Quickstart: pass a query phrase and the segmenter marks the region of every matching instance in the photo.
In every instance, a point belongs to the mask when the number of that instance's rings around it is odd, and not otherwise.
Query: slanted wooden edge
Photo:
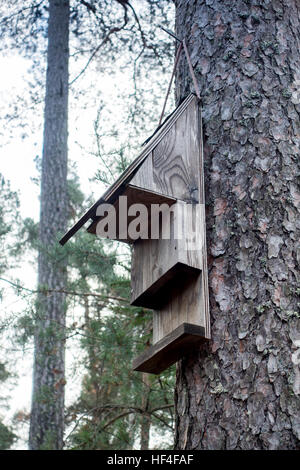
[[[211,338],[210,319],[209,297],[208,274],[207,259],[206,224],[206,218],[204,212],[202,221],[203,225],[203,246],[202,250],[203,256],[203,276],[204,306],[204,314],[206,325],[205,324],[206,333],[206,337]],[[198,107],[198,136],[200,144],[199,151],[199,166],[200,170],[199,175],[199,202],[202,203],[205,209],[205,192],[204,169],[204,160],[203,137],[202,110],[201,107]]]
[[[197,345],[206,340],[205,335],[205,327],[187,323],[183,323],[169,334],[147,349],[133,361],[133,369],[137,371],[156,374],[160,373],[176,362]]]
[[[97,208],[101,203],[108,202],[113,203],[116,198],[121,194],[125,187],[126,183],[128,183],[145,159],[154,148],[170,129],[174,123],[194,99],[198,99],[192,92],[175,110],[171,116],[165,122],[153,135],[141,153],[129,166],[109,189],[102,196],[75,224],[60,240],[60,244],[63,245],[90,219],[95,220],[95,216]]]

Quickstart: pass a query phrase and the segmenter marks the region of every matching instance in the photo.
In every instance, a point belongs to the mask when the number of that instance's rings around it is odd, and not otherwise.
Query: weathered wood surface
[[[207,258],[206,222],[205,190],[204,158],[203,143],[203,134],[202,111],[200,105],[198,108],[198,127],[199,153],[199,175],[198,173],[199,181],[199,213],[200,211],[199,219],[201,224],[202,236],[201,240],[202,258],[202,282],[200,294],[201,297],[202,313],[205,319],[205,330],[206,338],[211,338],[211,324],[210,320],[209,297],[208,275]]]
[[[170,366],[192,349],[195,348],[205,340],[205,332],[203,327],[187,323],[183,323],[157,343],[149,348],[134,360],[133,365],[133,370],[156,374],[158,374]]]
[[[157,190],[165,194],[171,195],[181,200],[188,202],[198,202],[198,197],[199,183],[198,179],[199,171],[199,144],[197,128],[198,124],[197,119],[198,103],[196,98],[178,119],[166,135],[153,150],[153,168],[154,180]]]
[[[153,161],[152,156],[153,152],[150,152],[147,157],[137,171],[133,177],[130,181],[130,184],[134,185],[138,187],[150,190],[157,192],[158,190],[154,182],[153,175]],[[161,193],[163,191],[159,191]]]
[[[159,341],[165,336],[169,334],[181,324],[185,322],[194,324],[203,327],[206,337],[205,324],[205,318],[203,310],[201,291],[202,283],[202,276],[201,272],[183,272],[182,275],[175,278],[168,288],[168,302],[163,305],[160,309],[156,309],[153,314],[153,344]]]
[[[164,136],[157,144],[149,154],[130,182],[135,185],[156,191],[163,194],[169,195],[186,202],[198,202],[199,198],[199,182],[200,166],[199,155],[198,108],[199,106],[196,96],[189,104],[183,113],[177,119],[172,126]]]
[[[132,289],[132,294],[134,298],[131,302],[132,305],[137,306],[141,306],[146,308],[155,309],[165,308],[171,300],[174,294],[173,285],[178,285],[178,281],[182,283],[182,278],[183,280],[194,278],[198,276],[200,271],[181,262],[177,262],[168,270],[156,278],[158,279],[136,297],[136,292]]]
[[[132,267],[132,304],[154,309],[153,318],[153,344],[157,343],[185,322],[204,327],[204,337],[210,338],[209,300],[208,295],[206,243],[204,177],[201,111],[195,99],[176,122],[147,158],[132,180],[135,184],[147,187],[153,190],[172,195],[177,198],[176,209],[173,220],[172,233],[174,238],[174,228],[178,222],[182,230],[183,239],[157,240],[140,241],[134,244]],[[195,232],[192,248],[188,240],[192,232]],[[188,204],[196,199],[198,203]],[[184,208],[188,210],[184,218]]]
[[[202,231],[203,222],[202,217],[201,205],[197,204],[187,204],[179,200],[173,207],[173,217],[163,219],[165,223],[160,225],[160,237],[169,221],[171,222],[170,231],[170,239],[157,239],[141,240],[135,243],[133,252],[131,276],[132,296],[132,304],[139,305],[150,308],[156,308],[165,303],[166,293],[163,292],[164,285],[169,282],[171,278],[183,272],[183,266],[186,273],[191,269],[192,272],[202,269],[202,259],[203,257],[202,242],[204,235]],[[177,233],[176,226],[178,226],[181,234]],[[181,239],[176,239],[176,234],[181,237]],[[192,251],[190,245],[194,248]]]
[[[104,202],[113,202],[119,195],[124,190],[124,186],[131,180],[136,172],[147,157],[157,145],[160,141],[168,132],[176,121],[192,102],[198,99],[194,94],[189,94],[185,100],[178,106],[169,118],[165,122],[157,132],[155,132],[141,153],[129,166],[110,188],[108,188],[101,198],[96,201],[96,202],[62,238],[59,242],[63,245],[90,219],[94,219],[98,205]]]
[[[115,239],[130,243],[134,242],[131,278],[132,295],[131,300],[132,304],[155,309],[153,323],[153,347],[177,329],[184,323],[193,324],[202,329],[202,336],[210,338],[210,328],[208,300],[205,222],[205,209],[201,118],[198,99],[194,95],[190,95],[175,112],[159,132],[154,135],[142,153],[85,216],[85,221],[88,216],[94,219],[88,229],[89,233],[96,233],[97,224],[100,219],[96,214],[96,210],[100,203],[108,202],[115,205],[117,219],[117,233]],[[144,204],[148,210],[148,227],[141,235],[141,239],[136,240],[119,233],[120,196],[127,196],[128,209],[132,204]],[[157,238],[153,238],[152,230],[155,225],[151,217],[153,205],[167,204],[160,218]],[[166,215],[171,205],[174,210],[171,216],[171,231],[167,236],[166,228],[170,220]],[[127,227],[135,220],[135,216],[127,216]],[[180,357],[179,349],[176,356]],[[78,225],[73,230],[78,230]]]

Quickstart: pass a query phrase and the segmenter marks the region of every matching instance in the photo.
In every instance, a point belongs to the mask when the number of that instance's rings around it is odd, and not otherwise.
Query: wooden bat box
[[[99,235],[99,227],[108,226],[111,222],[114,228],[110,233],[109,238],[132,244],[131,304],[153,309],[153,344],[135,360],[133,366],[134,370],[152,373],[160,373],[210,336],[205,223],[205,211],[202,136],[199,102],[195,95],[190,94],[176,109],[146,143],[142,152],[119,178],[60,241],[63,245],[86,221],[92,220],[87,230],[91,233]],[[113,208],[109,213],[105,210],[107,203]]]

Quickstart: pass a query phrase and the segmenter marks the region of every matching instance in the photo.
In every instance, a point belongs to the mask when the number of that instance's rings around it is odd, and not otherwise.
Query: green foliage
[[[19,232],[19,201],[17,193],[11,190],[10,184],[0,173],[0,276],[8,275],[12,269],[17,266],[17,257],[20,253],[20,248],[16,242],[16,238]],[[5,450],[10,448],[13,444],[16,438],[10,427],[5,425],[0,419],[0,450]],[[12,375],[9,371],[7,362],[7,358],[4,358],[5,363],[0,361],[0,383],[5,383]],[[1,300],[5,293],[5,288],[7,287],[2,278],[0,293]],[[0,398],[1,407],[5,405],[7,397],[2,391]],[[3,311],[1,317],[4,325],[6,319]],[[0,332],[5,331],[5,327],[1,324]]]
[[[158,435],[164,430],[172,428],[172,412],[174,371],[168,372],[159,378],[150,377],[146,386],[142,374],[133,372],[131,366],[133,358],[150,342],[152,312],[129,305],[130,291],[130,252],[128,248],[107,240],[100,240],[82,230],[61,249],[59,245],[48,250],[48,256],[52,259],[64,256],[68,260],[69,280],[66,288],[69,310],[74,306],[80,310],[75,322],[71,322],[65,331],[65,337],[79,337],[83,357],[79,360],[85,371],[80,396],[67,411],[67,422],[70,433],[66,440],[67,448],[82,449],[130,449],[138,445],[143,413],[143,407],[147,406],[147,412],[151,417],[151,425]],[[20,343],[29,339],[34,332],[36,314],[41,315],[41,309],[34,307],[18,320],[18,335]],[[77,178],[73,177],[69,185],[71,217],[75,219],[82,212],[84,203]],[[27,221],[27,227],[34,246],[38,231]],[[46,404],[50,397],[46,390],[42,390],[39,399]],[[50,330],[44,332],[45,338],[58,333],[55,324],[53,332],[50,324]],[[48,286],[39,286],[46,294]],[[147,395],[147,404],[143,403]],[[165,408],[166,404],[170,404],[170,408]]]
[[[28,217],[21,221],[21,243],[26,246],[27,251],[30,248],[34,250],[37,250],[38,246],[38,238],[39,224],[35,222],[30,218]]]
[[[11,190],[10,183],[6,181],[0,172],[0,274],[13,267],[18,251],[15,244],[15,238],[18,231],[19,213],[19,201],[17,193]]]
[[[172,410],[174,379],[174,371],[168,371],[158,378],[148,376],[145,384],[144,374],[132,372],[132,360],[150,341],[151,335],[152,313],[148,310],[129,306],[130,288],[129,272],[130,268],[128,260],[124,262],[124,253],[120,253],[116,247],[112,252],[111,242],[90,238],[87,234],[79,233],[69,245],[69,262],[75,275],[69,289],[90,292],[88,285],[94,277],[98,282],[99,290],[92,289],[94,293],[106,295],[107,299],[99,299],[92,295],[79,300],[83,303],[84,317],[80,323],[80,344],[84,354],[83,364],[86,371],[82,385],[82,391],[79,398],[68,410],[68,423],[71,431],[67,440],[68,448],[89,450],[96,449],[130,449],[135,447],[139,441],[143,416],[150,416],[151,425],[158,435],[165,429],[172,429]]]
[[[27,313],[27,312],[19,317],[16,323],[16,334],[15,338],[18,345],[25,346],[31,338],[33,338],[34,333],[35,329],[34,315],[32,311]]]
[[[68,287],[69,292],[79,292],[92,294],[76,297],[76,308],[80,304],[82,308],[82,315],[75,325],[74,332],[79,335],[83,357],[79,362],[85,369],[80,396],[67,411],[67,420],[69,432],[66,439],[67,448],[91,450],[98,449],[130,449],[140,447],[142,428],[146,422],[155,433],[157,442],[161,442],[161,436],[169,431],[170,440],[165,447],[172,447],[174,367],[157,377],[132,371],[132,360],[151,343],[152,332],[152,311],[130,306],[130,249],[122,244],[105,240],[100,240],[80,230],[66,245],[66,254],[71,275]],[[134,148],[128,145],[128,137],[113,128],[108,135],[103,130],[103,122],[107,121],[103,106],[100,106],[94,128],[97,152],[100,163],[96,179],[106,184],[111,183],[127,166],[132,157]],[[75,210],[82,214],[83,210],[79,203]],[[69,297],[70,306],[74,299]]]
[[[10,374],[6,368],[6,365],[0,362],[0,382],[3,382],[9,378],[11,374]]]
[[[0,450],[8,450],[13,444],[17,437],[11,430],[0,421]]]
[[[172,405],[174,380],[173,371],[169,371],[159,377],[149,376],[145,385],[144,380],[144,374],[137,373],[132,371],[132,359],[149,343],[151,331],[149,327],[152,315],[149,311],[120,305],[111,307],[111,313],[102,315],[99,320],[91,316],[85,326],[81,344],[85,352],[85,367],[87,371],[83,381],[83,387],[79,400],[70,407],[69,411],[70,421],[79,424],[69,438],[69,444],[70,448],[87,449],[128,449],[133,448],[139,440],[141,422],[144,411],[150,415],[151,423],[160,434],[164,428],[162,421],[167,423],[166,429],[172,425],[172,416],[169,408],[165,408],[166,403]]]

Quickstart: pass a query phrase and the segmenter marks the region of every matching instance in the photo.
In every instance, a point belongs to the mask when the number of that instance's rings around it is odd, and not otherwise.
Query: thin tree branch
[[[38,8],[43,4],[45,0],[42,0],[36,4],[28,6],[29,7],[24,7],[16,12],[8,16],[3,18],[0,22],[0,24],[9,21],[13,18],[20,15],[20,14],[25,12],[27,10],[33,10]]]
[[[157,411],[163,410],[169,408],[173,408],[174,406],[174,404],[169,404],[165,405],[155,408],[150,411],[150,413],[153,413]]]
[[[113,418],[104,425],[99,431],[99,432],[103,431],[112,424],[116,421],[130,414],[134,413],[136,412],[132,410],[132,411],[125,412],[118,415]]]
[[[173,431],[174,431],[174,427],[166,422],[163,418],[158,415],[157,415],[153,413],[152,412],[152,416],[154,416],[157,420],[161,421],[164,425]]]
[[[87,2],[84,0],[80,0],[80,3],[86,7],[87,9],[91,11],[95,14],[96,14],[96,7],[88,2]]]
[[[124,29],[128,22],[128,18],[126,12],[124,15],[124,21],[123,25],[119,27],[115,27],[109,30],[109,31],[101,43],[96,47],[88,60],[86,64],[80,72],[69,84],[70,87],[76,80],[82,76],[89,66],[93,59],[99,51],[106,43],[109,39],[112,34],[119,32],[123,29]]]
[[[128,2],[127,4],[128,6],[132,11],[135,19],[138,26],[138,30],[139,30],[141,37],[144,48],[148,47],[147,46],[145,36],[140,24],[139,19],[134,9],[130,3]]]
[[[27,288],[7,279],[1,278],[0,277],[0,281],[6,282],[7,283],[18,289],[24,290],[28,292],[30,292],[34,294],[44,294],[46,295],[54,293],[60,293],[68,295],[80,296],[85,297],[90,296],[103,299],[114,300],[128,303],[128,299],[122,297],[114,296],[108,296],[91,292],[83,292],[71,291],[64,289],[39,289],[35,290]]]

